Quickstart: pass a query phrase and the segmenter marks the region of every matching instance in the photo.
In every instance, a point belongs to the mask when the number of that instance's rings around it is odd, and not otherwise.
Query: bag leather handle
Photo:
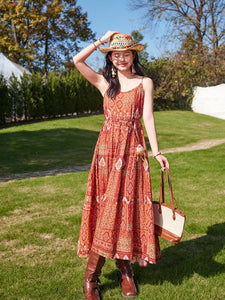
[[[177,210],[178,209],[178,205],[176,201],[174,198],[173,193],[171,181],[170,177],[169,170],[168,168],[165,168],[165,170],[167,174],[168,183],[170,191],[171,197],[172,206],[173,214],[173,219],[175,219],[175,209],[174,200],[175,200],[176,206]],[[161,170],[161,184],[160,189],[159,208],[161,212],[161,204],[165,202],[164,191],[164,172],[165,171]]]

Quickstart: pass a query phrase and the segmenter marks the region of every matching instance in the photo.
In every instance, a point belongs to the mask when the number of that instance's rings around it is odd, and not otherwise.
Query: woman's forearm
[[[150,144],[153,155],[155,155],[159,152],[157,136],[155,124],[154,119],[154,117],[147,117],[149,118],[144,118],[144,122],[146,130]]]
[[[165,167],[169,169],[169,163],[166,157],[165,157],[159,152],[157,136],[155,125],[153,112],[143,116],[145,126],[149,140],[153,156],[160,164],[163,171]]]
[[[96,41],[91,44],[85,48],[80,52],[76,55],[74,56],[73,60],[75,65],[79,64],[80,63],[84,63],[85,60],[102,44],[103,44],[107,43],[112,36],[117,33],[119,33],[116,31],[107,31],[107,33]]]
[[[75,65],[80,64],[78,63],[83,63],[96,49],[97,51],[97,49],[102,43],[101,39],[100,39],[96,41],[91,44],[85,48],[80,52],[74,56],[73,60]]]

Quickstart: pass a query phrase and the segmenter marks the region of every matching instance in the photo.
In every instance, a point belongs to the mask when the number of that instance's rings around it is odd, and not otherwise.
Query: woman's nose
[[[125,57],[124,59],[124,56],[121,56],[119,57],[120,61],[124,61]]]

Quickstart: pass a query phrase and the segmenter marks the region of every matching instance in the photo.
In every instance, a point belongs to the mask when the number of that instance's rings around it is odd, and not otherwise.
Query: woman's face
[[[111,60],[113,64],[118,70],[123,71],[129,70],[132,65],[134,59],[134,55],[132,51],[130,50],[126,51],[113,51],[111,55]]]

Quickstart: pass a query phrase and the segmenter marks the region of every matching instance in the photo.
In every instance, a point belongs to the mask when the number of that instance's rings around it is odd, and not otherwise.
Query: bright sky
[[[132,10],[130,7],[132,0],[109,0],[111,1],[103,0],[78,0],[77,4],[81,6],[83,10],[83,12],[87,12],[88,16],[88,19],[90,23],[90,27],[96,34],[97,39],[105,34],[109,30],[113,30],[118,31],[122,33],[131,33],[132,30],[139,30],[144,37],[143,43],[147,43],[148,47],[146,49],[150,56],[159,57],[163,55],[165,51],[171,48],[171,45],[170,45],[164,41],[162,43],[162,38],[163,34],[166,34],[166,26],[160,25],[155,26],[151,31],[148,24],[146,25],[146,20],[143,19],[144,12],[139,10]],[[89,58],[88,63],[94,67],[98,69],[103,59],[103,54],[98,50]],[[87,42],[84,47],[89,44]],[[148,28],[144,29],[145,25],[147,27]]]

